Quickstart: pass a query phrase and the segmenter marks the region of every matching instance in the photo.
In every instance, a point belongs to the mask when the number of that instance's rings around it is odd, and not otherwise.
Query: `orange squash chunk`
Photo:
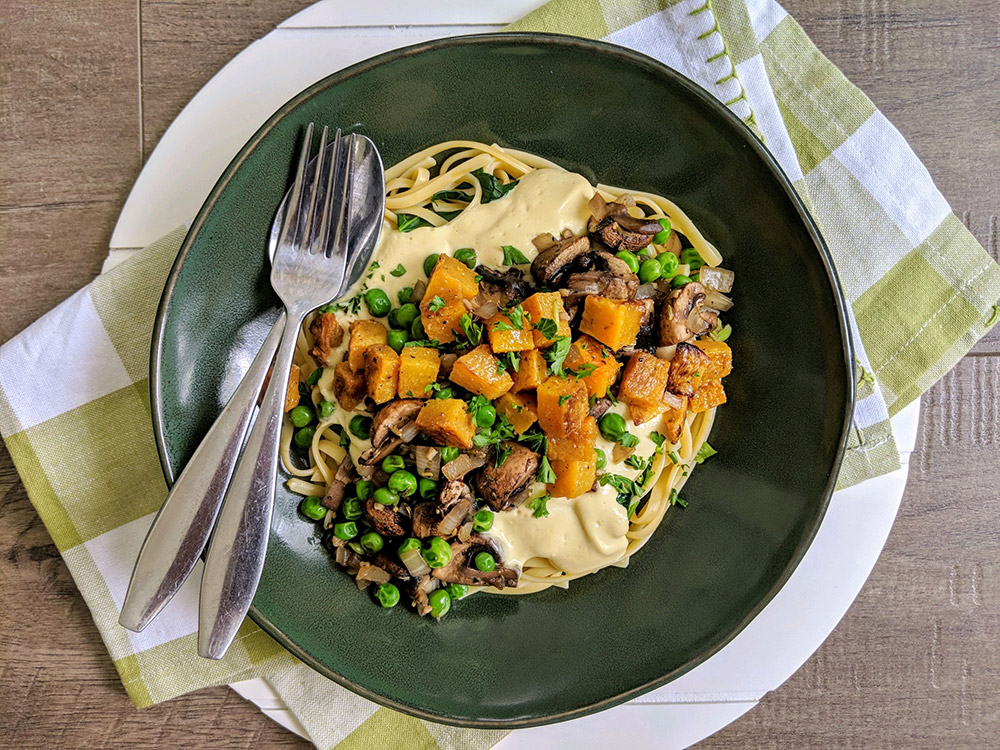
[[[353,370],[347,362],[339,362],[334,369],[333,390],[338,403],[344,410],[351,411],[363,400],[366,394],[365,372]]]
[[[521,353],[518,370],[513,375],[513,384],[511,391],[515,393],[535,389],[547,379],[547,363],[539,350],[534,349]]]
[[[569,319],[563,304],[561,295],[557,292],[540,292],[532,295],[522,302],[522,308],[530,319],[531,323],[534,346],[539,349],[551,346],[555,339],[548,339],[539,331],[534,329],[534,325],[539,323],[543,319],[553,320],[558,326],[556,337],[570,335]]]
[[[534,349],[533,333],[530,322],[524,321],[521,330],[514,329],[509,317],[499,313],[485,322],[491,348],[495,353],[518,352]]]
[[[702,374],[705,380],[716,380],[728,376],[732,371],[732,349],[727,343],[708,339],[691,342],[705,353],[710,358],[710,364]]]
[[[520,436],[537,421],[537,404],[535,396],[530,393],[517,394],[509,392],[500,397],[494,404],[498,415],[506,418]]]
[[[300,376],[300,369],[297,364],[292,364],[291,366],[284,407],[286,413],[298,405],[300,398],[300,393],[298,388]]]
[[[635,405],[655,407],[661,404],[670,374],[670,363],[646,352],[636,352],[626,364],[619,390],[618,398],[631,406]]]
[[[600,398],[606,396],[609,389],[614,383],[621,365],[608,350],[597,341],[589,336],[585,335],[579,338],[573,343],[565,360],[565,367],[576,372],[590,370],[590,374],[583,376],[582,380],[586,385],[590,395]]]
[[[544,433],[551,437],[563,438],[579,431],[589,413],[588,394],[586,386],[575,379],[551,376],[537,388],[538,421]]]
[[[569,461],[555,460],[549,460],[557,478],[555,483],[549,485],[549,491],[553,496],[560,497],[574,498],[586,492],[590,491],[596,478],[596,456],[592,449],[588,458],[581,458]]]
[[[395,397],[397,390],[399,370],[399,355],[389,346],[382,344],[369,347],[364,354],[365,366],[365,377],[368,396],[377,404],[385,403]]]
[[[423,406],[416,419],[416,427],[437,444],[472,450],[475,429],[472,418],[468,413],[466,403],[459,399],[431,399]]]
[[[441,342],[450,342],[455,340],[457,331],[461,331],[460,320],[468,311],[462,301],[476,297],[479,290],[475,272],[463,263],[442,253],[433,269],[420,305],[422,322],[429,339],[435,339]],[[444,306],[432,311],[431,305],[437,306],[436,299],[445,302]]]
[[[387,332],[385,327],[379,322],[372,320],[358,320],[351,323],[350,340],[348,350],[348,362],[351,368],[356,371],[362,370],[365,366],[364,357],[365,352],[369,347],[377,345],[385,345],[387,340]]]
[[[720,380],[711,380],[701,385],[691,398],[689,404],[690,411],[694,413],[699,413],[726,403],[726,396],[723,385]]]
[[[665,404],[651,405],[636,403],[628,403],[628,413],[633,422],[637,426],[643,424],[651,420],[663,412],[667,408]]]
[[[670,444],[677,443],[680,439],[688,407],[688,397],[681,397],[682,405],[680,408],[667,408],[664,414],[663,433]]]
[[[483,344],[457,359],[449,376],[451,381],[473,393],[481,395],[492,401],[510,390],[513,384],[511,376],[505,371],[499,372],[499,360],[493,355],[488,344]]]
[[[573,434],[563,438],[555,437],[549,437],[547,455],[551,463],[558,461],[567,462],[594,455],[594,449],[598,433],[597,420],[588,414],[578,430]]]
[[[461,331],[461,318],[469,312],[462,300],[455,300],[447,303],[442,307],[436,310],[424,309],[423,302],[421,319],[428,339],[443,342],[451,342],[455,340]]]
[[[398,386],[398,394],[400,398],[429,398],[434,394],[427,388],[431,384],[436,382],[440,365],[440,356],[438,350],[428,347],[404,347],[400,354],[400,360]]]
[[[620,301],[597,296],[588,296],[585,300],[580,326],[580,332],[588,334],[615,351],[634,343],[648,309],[642,301]]]
[[[670,363],[670,371],[667,388],[674,394],[691,397],[704,380],[708,379],[705,374],[712,366],[712,360],[699,347],[683,342],[677,344],[675,354]]]

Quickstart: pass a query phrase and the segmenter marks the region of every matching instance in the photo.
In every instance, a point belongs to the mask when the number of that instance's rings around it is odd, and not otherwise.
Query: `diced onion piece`
[[[672,345],[658,347],[654,355],[658,358],[669,361],[673,359],[676,351],[676,344]]]
[[[468,521],[459,528],[458,535],[459,541],[463,543],[468,541],[470,539],[474,529],[474,525],[472,521]]]
[[[465,476],[468,472],[485,465],[486,461],[485,452],[481,453],[462,453],[455,459],[445,464],[441,469],[441,471],[447,479],[454,481],[460,479]]]
[[[423,280],[419,280],[414,284],[413,291],[411,298],[411,302],[418,305],[422,299],[424,294],[426,291],[426,282]]]
[[[727,293],[731,291],[733,286],[735,275],[733,271],[719,267],[703,266],[700,271],[700,282],[709,290],[718,292]]]
[[[486,301],[481,304],[472,311],[474,315],[484,320],[494,317],[499,311],[499,306],[493,301]]]
[[[684,404],[683,398],[669,391],[666,390],[662,398],[662,403],[673,409],[681,409]]]
[[[419,548],[410,548],[400,552],[400,559],[411,576],[415,577],[419,577],[429,573],[431,569],[423,558]]]
[[[634,298],[638,300],[654,297],[661,292],[657,284],[658,283],[650,283],[639,286],[635,294]]]
[[[370,480],[378,467],[359,463],[356,468],[359,475],[362,479]]]
[[[635,199],[631,195],[626,193],[627,194],[623,194],[616,199],[616,202],[629,207],[634,207],[637,205]]]
[[[468,510],[468,503],[460,503],[447,513],[437,526],[438,535],[446,537],[453,535],[458,529],[466,518]]]
[[[599,221],[603,220],[607,216],[609,211],[607,203],[598,191],[595,193],[588,203],[588,207],[595,218]]]
[[[679,276],[686,276],[690,277],[691,270],[689,264],[679,264],[677,268],[676,275]]]
[[[696,306],[688,316],[686,323],[688,329],[697,336],[708,332],[711,328],[714,322],[710,322],[703,317],[704,308]]]
[[[734,304],[732,299],[717,291],[713,290],[707,290],[704,303],[706,307],[723,312],[730,310]]]
[[[636,447],[626,447],[619,444],[616,444],[613,450],[613,461],[616,463],[620,463],[626,459],[634,453]]]
[[[555,244],[558,241],[549,233],[544,233],[535,237],[532,241],[537,250],[541,252]]]
[[[440,479],[441,469],[441,452],[437,447],[419,446],[415,447],[415,460],[418,474],[422,477],[434,480]]]
[[[390,429],[407,443],[413,440],[419,432],[415,418],[400,425],[393,425]]]
[[[384,569],[366,562],[361,562],[357,578],[358,581],[368,581],[380,584],[389,582],[392,576]]]
[[[331,510],[327,510],[323,520],[323,526],[324,530],[329,530],[333,527],[336,516],[335,512]]]

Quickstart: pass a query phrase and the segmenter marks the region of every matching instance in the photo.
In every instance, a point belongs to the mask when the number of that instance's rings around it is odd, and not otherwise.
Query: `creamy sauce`
[[[503,245],[514,245],[531,260],[538,254],[531,240],[540,234],[550,233],[558,237],[565,228],[576,234],[583,232],[590,215],[587,203],[596,191],[582,175],[554,169],[540,169],[524,175],[515,189],[505,198],[469,209],[443,227],[423,227],[404,234],[386,225],[372,261],[379,264],[369,279],[361,279],[347,297],[360,293],[364,285],[385,290],[394,306],[398,305],[397,291],[426,278],[421,267],[429,253],[453,254],[460,248],[474,248],[479,263],[502,270]],[[603,486],[573,499],[552,497],[547,503],[548,517],[536,518],[527,506],[496,514],[490,536],[499,543],[505,563],[523,563],[548,560],[554,567],[570,572],[582,572],[619,561],[626,552],[629,523],[626,509],[616,501],[616,492],[611,486]],[[629,430],[640,439],[635,454],[645,458],[652,454],[655,446],[647,436],[663,422],[658,418],[636,428],[629,421]],[[602,449],[609,459],[604,471],[635,479],[640,472],[612,458],[614,445],[599,436],[595,447]],[[318,385],[324,398],[333,401],[333,367],[325,368]],[[363,305],[358,314],[336,314],[347,333],[351,320],[372,318]],[[371,444],[352,436],[351,454],[353,461]],[[354,413],[337,409],[333,420],[346,429]],[[330,361],[339,361],[348,346],[348,334],[340,347],[331,354]],[[401,264],[406,272],[397,278],[389,273]],[[536,483],[532,497],[543,494],[545,486]],[[619,404],[613,410],[623,414],[624,406]]]

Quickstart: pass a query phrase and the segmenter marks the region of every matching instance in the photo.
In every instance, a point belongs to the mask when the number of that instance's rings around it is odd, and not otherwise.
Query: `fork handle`
[[[226,493],[208,549],[200,594],[198,652],[202,657],[218,659],[224,655],[244,619],[254,597],[264,563],[273,510],[284,399],[299,330],[305,311],[294,314],[289,311],[270,380],[259,411]]]
[[[136,632],[143,630],[171,599],[189,576],[207,543],[255,407],[281,335],[285,316],[283,311],[239,385],[172,487],[148,531],[134,568],[119,620],[120,625]]]

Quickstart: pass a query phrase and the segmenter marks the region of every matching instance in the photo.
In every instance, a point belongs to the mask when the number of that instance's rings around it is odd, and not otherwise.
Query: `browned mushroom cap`
[[[438,502],[443,508],[449,509],[460,501],[465,500],[471,501],[474,499],[471,491],[465,481],[446,481],[439,494]]]
[[[586,236],[565,238],[556,242],[538,254],[531,265],[531,273],[538,283],[551,288],[558,286],[559,281],[568,270],[573,261],[580,256],[590,251],[590,239]]]
[[[498,563],[502,562],[497,546],[490,540],[480,535],[474,535],[466,542],[455,542],[451,544],[452,556],[448,564],[432,571],[431,576],[446,583],[455,583],[465,585],[484,586],[488,585],[501,590],[508,586],[516,586],[518,579],[518,572],[511,568],[500,566],[491,571],[479,571],[474,564],[474,557],[481,552],[488,552],[494,556]]]
[[[663,229],[657,221],[644,218],[637,218],[630,215],[628,211],[629,206],[623,202],[605,202],[598,192],[589,203],[592,215],[588,230],[599,238],[601,242],[610,248],[617,250],[621,249],[633,251],[646,247],[652,242],[653,236]]]
[[[596,250],[586,257],[592,270],[570,273],[566,279],[567,297],[572,298],[594,295],[623,300],[632,299],[639,287],[639,280],[626,263],[605,250]]]
[[[368,498],[363,508],[366,519],[370,522],[374,529],[384,536],[391,537],[401,537],[406,535],[409,519],[395,507],[381,504],[374,500],[374,498]]]
[[[389,555],[383,550],[374,555],[371,561],[373,565],[377,566],[388,572],[391,575],[403,581],[408,581],[411,577],[406,567],[393,556]]]
[[[522,271],[516,268],[511,268],[504,272],[480,264],[475,270],[480,277],[479,286],[480,291],[477,299],[481,302],[492,301],[499,307],[503,307],[513,300],[523,300],[535,292],[534,288],[524,277]]]
[[[408,585],[404,585],[404,589],[411,597],[412,603],[419,615],[422,616],[429,614],[431,610],[429,603],[429,594],[433,591],[441,586],[441,582],[429,574],[427,574],[417,579],[411,579]]]
[[[610,398],[604,397],[595,400],[589,411],[590,416],[596,419],[600,419],[610,408],[612,404]]]
[[[701,383],[702,375],[711,364],[710,358],[699,347],[683,342],[678,344],[672,361],[671,359],[667,388],[671,393],[689,397],[693,396],[697,385]]]
[[[370,466],[376,464],[395,451],[398,446],[416,434],[415,419],[424,403],[418,399],[402,399],[389,402],[374,416],[371,427],[372,447],[364,452],[358,459],[359,464]]]
[[[451,507],[446,509],[432,501],[420,503],[414,506],[412,510],[412,522],[413,534],[418,538],[423,539],[436,536],[449,537],[455,534],[463,522],[472,515],[473,503],[471,499],[465,498],[454,503]]]
[[[659,337],[660,345],[667,346],[690,340],[693,336],[705,334],[714,328],[718,319],[717,313],[704,308],[706,290],[699,282],[689,282],[676,290],[670,295],[663,307],[659,322]]]
[[[493,461],[488,462],[475,478],[476,489],[485,502],[498,511],[515,506],[525,499],[525,491],[533,481],[538,470],[540,459],[539,455],[524,446],[512,441],[502,443],[501,451],[510,450],[511,452],[499,467],[495,466]]]
[[[347,487],[355,476],[355,469],[348,456],[341,463],[321,502],[324,507],[334,511],[338,510],[346,492]]]

